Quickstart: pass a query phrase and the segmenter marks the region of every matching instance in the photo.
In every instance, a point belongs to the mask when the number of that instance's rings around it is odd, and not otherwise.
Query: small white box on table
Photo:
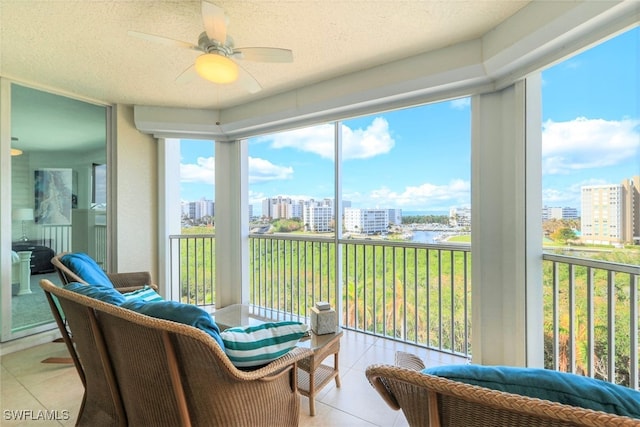
[[[330,307],[329,303],[325,302],[317,302],[314,307],[311,308],[311,329],[315,334],[320,335],[335,333],[337,329],[337,315],[334,309]]]

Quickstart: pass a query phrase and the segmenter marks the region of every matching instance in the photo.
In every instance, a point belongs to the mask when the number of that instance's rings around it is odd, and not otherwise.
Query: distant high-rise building
[[[623,203],[624,207],[622,217],[622,241],[633,244],[640,244],[640,176],[633,176],[633,177],[623,181],[622,183],[623,193]]]
[[[640,176],[634,176],[628,179],[623,180],[621,184],[610,184],[582,187],[582,215],[581,219],[582,239],[585,243],[606,244],[640,244]]]
[[[640,226],[640,220],[638,208],[640,204],[638,189],[640,185],[640,176],[635,176],[624,181],[620,184],[591,185],[582,187],[582,240],[587,243],[604,244],[613,244],[639,242],[638,233]]]
[[[452,207],[454,208],[450,208],[449,215],[449,225],[453,227],[471,227],[471,209],[466,207],[460,208]]]
[[[585,243],[598,244],[617,244],[622,241],[623,213],[624,204],[623,199],[623,186],[619,184],[607,184],[603,185],[582,186],[581,191],[581,238]]]
[[[305,203],[303,210],[303,221],[306,231],[323,232],[331,231],[333,219],[333,207],[312,202],[310,203]]]
[[[186,202],[182,204],[182,214],[192,220],[197,221],[204,217],[214,217],[215,211],[215,204],[213,200],[208,200],[204,198],[196,201]]]
[[[397,225],[401,225],[402,223],[402,210],[400,209],[388,209],[388,212],[389,224]]]
[[[578,211],[576,208],[568,207],[552,207],[544,206],[542,212],[542,220],[545,221],[554,219],[558,220],[567,219],[578,219]]]

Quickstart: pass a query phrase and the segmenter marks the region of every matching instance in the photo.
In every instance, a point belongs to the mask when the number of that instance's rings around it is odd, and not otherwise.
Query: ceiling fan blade
[[[248,72],[245,68],[238,64],[239,70],[239,75],[237,83],[247,90],[248,92],[253,94],[258,92],[262,90],[262,87],[257,80],[253,76],[252,74]]]
[[[243,48],[234,48],[234,58],[245,60],[261,62],[267,62],[286,63],[293,62],[293,52],[288,49],[265,47],[247,47]]]
[[[202,2],[202,16],[206,33],[210,40],[215,40],[222,44],[225,44],[227,36],[227,29],[228,19],[223,9],[213,4],[203,1]]]
[[[180,84],[184,84],[189,83],[196,79],[198,75],[195,69],[195,65],[193,64],[188,67],[179,75],[175,78],[176,83]]]
[[[202,50],[197,46],[187,42],[172,39],[164,37],[130,30],[127,33],[128,35],[149,41],[162,44],[169,46],[175,47],[179,47],[200,51]]]

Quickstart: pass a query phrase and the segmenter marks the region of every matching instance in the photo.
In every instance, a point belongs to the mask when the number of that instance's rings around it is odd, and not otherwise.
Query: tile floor
[[[341,387],[337,388],[334,381],[319,392],[316,402],[316,417],[309,416],[308,398],[301,397],[300,426],[366,426],[399,427],[408,425],[402,412],[391,410],[368,383],[364,373],[367,366],[376,363],[393,364],[395,352],[399,350],[414,353],[423,359],[427,366],[466,363],[465,359],[351,331],[344,331],[339,359]],[[1,389],[0,404],[2,411],[0,415],[0,426],[74,426],[83,393],[83,388],[73,365],[43,364],[42,360],[49,357],[65,357],[67,353],[63,343],[49,343],[5,355],[1,357],[0,385]],[[41,420],[45,413],[58,420]],[[333,358],[329,357],[325,362],[330,364]],[[20,414],[24,420],[16,420]]]

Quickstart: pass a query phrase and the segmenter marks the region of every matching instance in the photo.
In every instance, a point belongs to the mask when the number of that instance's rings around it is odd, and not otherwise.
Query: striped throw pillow
[[[123,295],[126,301],[134,300],[139,300],[144,302],[163,301],[162,296],[157,293],[154,289],[150,287],[145,285],[144,287],[135,291],[124,293]]]
[[[282,356],[294,348],[299,340],[307,332],[307,325],[299,322],[288,321],[269,322],[256,326],[235,327],[224,330],[220,334],[225,347],[225,351],[232,363],[237,367],[254,367],[264,365]]]

